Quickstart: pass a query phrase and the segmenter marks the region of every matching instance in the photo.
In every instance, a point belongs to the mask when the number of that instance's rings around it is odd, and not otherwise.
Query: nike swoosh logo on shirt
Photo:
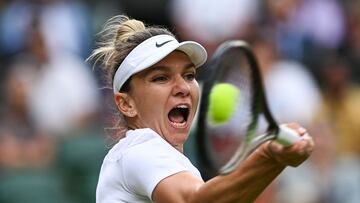
[[[156,47],[159,48],[171,41],[172,41],[174,40],[169,40],[164,42],[163,42],[159,44],[158,43],[157,41],[156,43]]]

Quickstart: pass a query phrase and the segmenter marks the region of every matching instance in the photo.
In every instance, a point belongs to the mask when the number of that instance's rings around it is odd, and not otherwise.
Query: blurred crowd
[[[76,203],[95,202],[95,188],[102,159],[111,145],[111,138],[104,130],[104,124],[111,127],[113,118],[108,118],[110,105],[106,88],[102,88],[102,78],[97,69],[85,61],[95,44],[96,34],[108,18],[120,14],[143,20],[149,24],[156,24],[168,27],[181,39],[198,41],[206,47],[210,57],[219,44],[228,39],[242,39],[248,41],[254,49],[260,63],[272,112],[280,123],[297,121],[307,128],[316,141],[316,150],[306,163],[295,169],[289,168],[267,189],[257,202],[278,203],[360,203],[360,102],[360,0],[151,0],[151,4],[138,0],[0,0],[0,202],[8,203],[45,202],[63,202]],[[184,152],[194,159],[194,144],[191,138]],[[199,81],[205,80],[207,71],[205,67],[199,71]]]

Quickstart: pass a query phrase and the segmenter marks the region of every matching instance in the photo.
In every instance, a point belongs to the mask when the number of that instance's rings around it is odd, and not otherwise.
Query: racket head
[[[209,66],[211,73],[208,78],[204,82],[201,98],[197,131],[197,143],[200,169],[206,178],[210,178],[220,173],[230,173],[233,169],[233,163],[229,163],[232,157],[236,154],[237,158],[241,157],[246,158],[247,154],[251,153],[250,143],[254,149],[266,139],[274,139],[278,126],[271,114],[268,108],[262,82],[261,74],[254,54],[250,47],[246,42],[239,40],[225,41],[218,47],[210,61]],[[234,110],[225,122],[215,122],[210,107],[213,101],[211,98],[215,86],[223,83],[235,86],[239,91],[235,103]],[[266,135],[261,137],[257,135]],[[226,99],[226,95],[222,98]]]

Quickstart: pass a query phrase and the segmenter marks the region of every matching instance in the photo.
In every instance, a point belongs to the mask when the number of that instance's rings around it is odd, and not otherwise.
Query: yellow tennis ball
[[[209,97],[208,115],[210,119],[210,121],[214,123],[215,124],[220,124],[225,122],[229,120],[231,117],[234,111],[240,95],[240,90],[235,86],[231,84],[227,83],[219,83],[215,85],[212,87]]]

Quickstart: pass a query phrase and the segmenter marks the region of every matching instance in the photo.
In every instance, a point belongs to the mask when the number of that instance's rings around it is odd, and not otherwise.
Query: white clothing
[[[116,203],[120,202],[139,203],[145,203],[152,202],[151,198],[153,190],[160,181],[167,177],[182,171],[187,171],[196,176],[201,178],[200,172],[194,167],[188,158],[178,151],[151,129],[145,128],[146,129],[129,130],[124,138],[119,141],[108,153],[104,159],[101,169],[96,194],[96,203]]]

